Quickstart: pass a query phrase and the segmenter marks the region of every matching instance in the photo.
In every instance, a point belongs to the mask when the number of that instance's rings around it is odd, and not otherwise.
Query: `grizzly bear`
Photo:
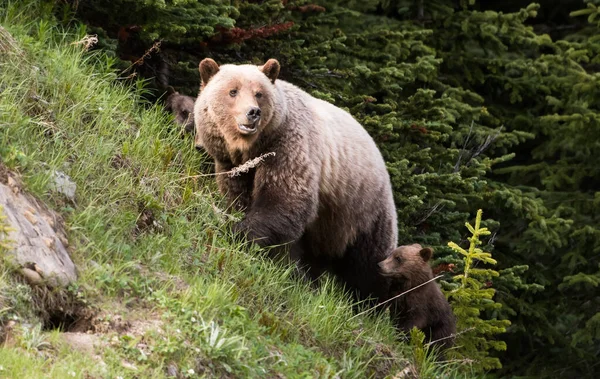
[[[173,89],[173,87],[168,87],[167,92],[167,97],[165,101],[165,109],[174,114],[176,124],[184,127],[185,132],[190,133],[194,132],[194,108],[195,98],[190,96],[183,95]]]
[[[379,275],[377,263],[386,257],[386,253],[395,247],[397,236],[396,213],[390,180],[382,155],[365,129],[347,112],[327,102],[317,99],[295,86],[278,78],[280,64],[272,58],[262,66],[248,65],[218,65],[214,60],[206,58],[200,63],[201,91],[195,105],[194,114],[197,134],[209,155],[214,159],[218,187],[234,207],[245,212],[244,219],[234,226],[234,230],[261,246],[289,247],[289,257],[305,269],[303,273],[313,280],[326,270],[332,273],[350,290],[357,300],[383,300],[387,294],[387,281]],[[268,153],[255,167],[239,175],[224,174],[236,167]]]
[[[422,286],[403,295],[392,301],[390,307],[390,315],[393,323],[399,331],[407,332],[414,327],[421,329],[425,334],[427,341],[433,342],[433,346],[444,350],[453,345],[453,338],[456,330],[455,319],[450,306],[437,284],[433,281],[423,285],[422,284],[433,278],[433,274],[429,262],[433,253],[432,249],[423,247],[419,243],[398,247],[384,260],[379,263],[380,275],[390,280],[390,299],[420,285]]]

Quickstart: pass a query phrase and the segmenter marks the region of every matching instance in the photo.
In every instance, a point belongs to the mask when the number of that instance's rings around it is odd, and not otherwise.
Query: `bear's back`
[[[314,224],[309,226],[309,232],[314,240],[318,241],[321,251],[324,247],[336,255],[341,255],[345,246],[355,240],[361,232],[373,225],[380,219],[384,218],[390,238],[389,250],[395,247],[397,235],[396,215],[390,180],[383,158],[374,141],[364,128],[347,112],[325,101],[315,98],[292,84],[279,80],[275,84],[284,93],[288,115],[286,128],[302,131],[307,150],[316,167],[320,167],[319,178],[319,216]]]

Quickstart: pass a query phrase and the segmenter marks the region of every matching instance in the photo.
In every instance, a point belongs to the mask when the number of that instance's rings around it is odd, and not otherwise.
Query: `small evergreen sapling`
[[[477,372],[500,368],[501,364],[498,358],[490,356],[490,350],[506,351],[506,342],[491,339],[494,335],[506,332],[506,327],[511,324],[508,320],[488,319],[482,318],[482,313],[495,310],[503,306],[494,301],[495,289],[491,288],[491,279],[500,276],[498,272],[489,268],[476,268],[477,262],[494,265],[497,263],[488,252],[484,252],[480,247],[481,243],[480,237],[491,234],[489,230],[481,227],[482,210],[480,209],[477,213],[474,227],[467,222],[466,226],[472,235],[468,239],[470,243],[467,251],[453,242],[447,243],[450,248],[463,256],[464,264],[463,273],[455,275],[453,279],[459,285],[448,294],[448,296],[457,319],[457,334],[456,344],[457,348],[454,352],[459,358],[473,360],[471,369]]]

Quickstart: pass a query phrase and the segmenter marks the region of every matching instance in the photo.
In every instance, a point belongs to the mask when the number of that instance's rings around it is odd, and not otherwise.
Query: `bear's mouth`
[[[238,124],[238,128],[242,134],[248,135],[252,135],[256,133],[258,129],[257,127],[259,122],[255,122],[251,124]]]
[[[379,263],[378,264],[378,268],[377,266],[378,271],[381,275],[385,277],[394,276],[394,272],[390,273],[387,266],[384,262],[385,262],[385,260]]]
[[[385,271],[384,269],[379,269],[379,274],[384,277],[392,277],[396,276],[396,273],[392,272]]]

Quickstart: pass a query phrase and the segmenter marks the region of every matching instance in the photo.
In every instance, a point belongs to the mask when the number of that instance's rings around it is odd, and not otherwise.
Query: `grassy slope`
[[[0,377],[124,377],[163,377],[175,368],[181,377],[194,375],[252,377],[359,377],[393,375],[413,359],[407,347],[394,342],[394,334],[387,320],[353,316],[351,308],[337,287],[325,281],[317,290],[294,279],[289,268],[277,266],[246,246],[234,243],[229,233],[229,223],[211,177],[179,180],[208,166],[208,159],[192,150],[191,140],[180,137],[163,110],[143,103],[143,90],[121,87],[106,57],[84,53],[79,45],[72,45],[83,33],[62,33],[50,22],[29,19],[25,14],[39,14],[40,10],[14,6],[0,10],[0,23],[15,37],[18,47],[0,55],[0,159],[11,169],[20,173],[28,189],[64,215],[74,258],[80,270],[80,279],[70,292],[99,312],[89,327],[102,344],[96,349],[97,357],[66,347],[58,331],[40,330],[41,317],[34,315],[27,303],[33,302],[30,288],[18,283],[7,267],[0,268],[0,325],[17,319],[13,341],[0,348]],[[48,188],[50,170],[64,170],[78,185],[74,204]]]

